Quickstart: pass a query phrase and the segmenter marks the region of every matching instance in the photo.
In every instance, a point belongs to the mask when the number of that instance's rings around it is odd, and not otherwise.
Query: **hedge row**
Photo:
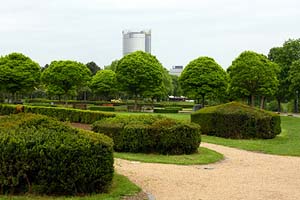
[[[115,108],[111,106],[89,106],[88,108],[89,110],[104,111],[114,112],[115,110]]]
[[[58,120],[65,121],[75,122],[88,123],[92,123],[101,119],[111,117],[115,117],[115,114],[111,113],[95,111],[84,110],[74,109],[59,107],[53,107],[31,106],[13,105],[5,104],[0,104],[0,114],[3,115],[14,114],[19,112],[32,113],[40,114],[49,116],[57,118]]]
[[[193,107],[193,103],[183,102],[173,102],[167,101],[169,102],[154,102],[156,103],[148,102],[139,102],[139,105],[143,106],[144,105],[148,106],[161,107],[171,107],[169,106],[176,107],[187,108],[191,108]],[[134,105],[134,101],[125,102],[113,103],[109,101],[91,101],[73,100],[68,100],[67,103],[70,104],[88,104],[101,105],[105,104],[110,103],[114,104],[114,106],[125,105]],[[27,99],[26,102],[29,103],[50,103],[52,102],[56,104],[65,104],[65,101],[54,100],[42,99]]]
[[[45,194],[68,195],[104,192],[110,187],[114,171],[113,166],[113,144],[111,139],[105,135],[73,128],[62,123],[45,116],[26,113],[22,113],[17,115],[12,115],[0,118],[0,156],[1,160],[0,165],[0,194],[13,193],[32,193]]]
[[[281,123],[280,116],[276,114],[258,109],[247,106],[236,102],[216,106],[204,108],[196,112],[191,114],[191,121],[200,125],[203,134],[229,138],[247,139],[250,138],[261,138],[266,139],[273,138],[281,132]]]
[[[138,152],[149,153],[174,154],[190,154],[196,152],[199,146],[201,140],[200,127],[199,125],[192,123],[186,123],[167,118],[160,116],[153,116],[146,115],[142,116],[121,116],[114,118],[104,119],[93,124],[93,131],[103,133],[114,139],[114,150],[122,152]]]

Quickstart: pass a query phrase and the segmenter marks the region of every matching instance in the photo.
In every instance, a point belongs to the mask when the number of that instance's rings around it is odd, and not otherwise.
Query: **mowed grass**
[[[213,163],[219,161],[223,159],[223,155],[219,153],[212,150],[205,148],[201,147],[198,149],[198,153],[187,155],[164,155],[154,154],[132,153],[121,153],[115,152],[114,155],[115,158],[119,158],[129,160],[144,162],[151,163],[157,163],[172,164],[185,165],[206,164]]]
[[[113,183],[109,193],[101,194],[97,194],[84,196],[72,197],[66,197],[44,196],[28,195],[16,196],[10,196],[0,195],[0,200],[118,200],[125,196],[128,196],[136,194],[142,190],[137,186],[131,182],[124,176],[117,174],[115,174],[113,179]]]
[[[148,113],[144,112],[146,113],[140,112],[119,112],[115,114],[118,115],[122,116],[137,115],[159,115],[164,116],[175,119],[187,121],[190,121],[190,113]]]

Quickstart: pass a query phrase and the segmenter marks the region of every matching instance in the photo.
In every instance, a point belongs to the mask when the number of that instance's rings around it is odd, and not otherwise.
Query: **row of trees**
[[[268,57],[251,51],[246,51],[242,53],[233,61],[231,66],[226,71],[211,58],[207,57],[200,57],[192,61],[186,66],[179,79],[175,76],[170,76],[167,71],[156,58],[156,57],[144,52],[138,51],[128,55],[119,60],[113,61],[111,65],[105,67],[105,70],[101,70],[95,63],[91,62],[86,65],[75,61],[55,61],[41,69],[38,64],[22,54],[14,53],[8,55],[0,58],[0,91],[13,94],[22,93],[29,93],[39,88],[47,92],[48,95],[60,98],[63,96],[75,96],[81,93],[86,94],[91,92],[102,99],[108,100],[120,96],[136,99],[140,98],[159,99],[165,98],[169,95],[185,95],[200,102],[204,105],[207,100],[217,101],[221,102],[238,99],[247,99],[250,105],[254,106],[255,99],[259,98],[261,103],[262,108],[266,98],[276,98],[278,102],[278,107],[280,110],[280,103],[288,101],[298,95],[298,89],[300,85],[300,39],[295,40],[289,40],[284,43],[282,47],[276,47],[271,49]]]

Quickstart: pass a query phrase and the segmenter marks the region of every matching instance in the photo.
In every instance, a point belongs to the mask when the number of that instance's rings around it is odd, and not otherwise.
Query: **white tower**
[[[123,56],[124,56],[130,53],[140,50],[146,52],[151,53],[151,30],[143,30],[138,32],[136,31],[123,30],[125,31],[122,31],[123,37]]]

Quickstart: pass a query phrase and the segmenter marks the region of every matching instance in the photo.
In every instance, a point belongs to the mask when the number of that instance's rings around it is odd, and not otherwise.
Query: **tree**
[[[175,75],[170,75],[172,80],[173,90],[173,91],[172,95],[175,96],[182,96],[183,94],[180,84],[178,78],[179,80],[179,77]]]
[[[95,76],[93,76],[92,80],[91,78],[90,87],[94,93],[101,96],[106,100],[114,96],[117,91],[116,82],[116,75],[114,71],[110,70],[100,70],[102,71],[98,71]]]
[[[26,92],[30,92],[34,90],[34,87],[38,85],[40,79],[41,69],[39,65],[28,57],[20,53],[12,53],[0,58],[0,90],[2,90],[13,94],[13,98],[15,98],[16,93]]]
[[[233,61],[231,66],[227,70],[229,74],[230,78],[230,92],[235,94],[239,97],[250,97],[250,102],[251,106],[255,106],[255,96],[261,96],[261,108],[263,108],[265,97],[274,95],[277,89],[279,82],[278,84],[277,74],[279,70],[278,66],[274,63],[268,60],[266,56],[250,51],[246,51],[242,53]]]
[[[163,76],[164,70],[163,72],[163,67],[159,61],[155,57],[148,53],[140,51],[135,52],[127,55],[122,58],[118,63],[116,71],[116,75],[117,81],[121,91],[123,91],[134,97],[135,101],[135,110],[137,107],[137,98],[140,97],[145,97],[145,96],[149,97],[149,94],[154,93],[156,89],[162,86]]]
[[[97,71],[101,70],[101,69],[95,62],[91,61],[92,62],[88,62],[86,65],[89,69],[91,72],[93,76],[97,73]]]
[[[285,101],[291,98],[293,93],[289,92],[288,93],[290,86],[290,79],[288,78],[289,74],[289,71],[293,62],[300,59],[300,39],[296,39],[296,40],[289,39],[284,43],[282,47],[275,47],[271,49],[270,50],[268,56],[269,59],[274,62],[278,64],[280,69],[280,73],[278,74],[279,86],[277,91],[275,95],[278,105],[278,110],[280,113],[281,109],[281,102]]]
[[[52,61],[48,68],[43,71],[41,78],[43,82],[47,87],[47,92],[51,94],[58,95],[59,97],[62,95],[75,95],[77,89],[86,85],[90,78],[91,73],[87,66],[81,63],[74,61]]]
[[[199,57],[188,64],[184,69],[179,79],[184,94],[191,98],[195,99],[199,104],[199,100],[202,99],[202,107],[205,103],[205,97],[210,95],[219,96],[226,92],[227,84],[227,77],[226,73],[222,68],[222,67],[215,62],[214,59],[207,57]]]
[[[116,71],[116,70],[119,60],[116,60],[112,61],[113,62],[109,65],[104,67],[104,69],[113,70],[111,71]]]
[[[293,62],[289,71],[289,75],[288,78],[290,82],[291,83],[289,88],[291,93],[294,94],[295,94],[296,98],[295,105],[295,112],[298,112],[298,101],[299,95],[298,97],[300,90],[300,60]]]

